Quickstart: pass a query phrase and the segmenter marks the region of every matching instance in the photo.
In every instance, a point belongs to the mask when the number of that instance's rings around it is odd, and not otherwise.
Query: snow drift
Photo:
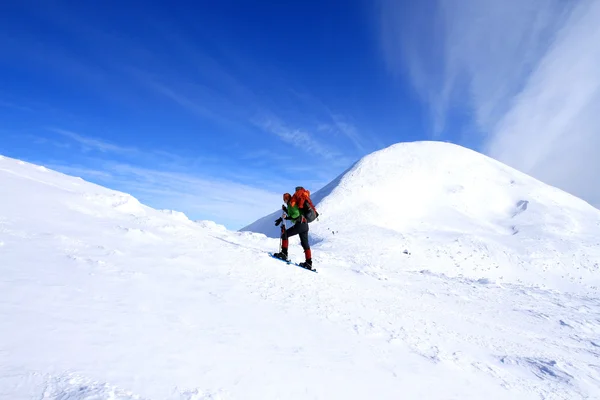
[[[557,287],[571,287],[582,284],[595,290],[600,280],[600,211],[577,197],[543,183],[484,155],[457,145],[440,142],[416,142],[397,144],[368,155],[312,196],[321,217],[310,225],[313,242],[320,248],[335,247],[364,262],[366,267],[376,264],[387,271],[428,269],[444,274]],[[252,231],[276,238],[280,232],[272,225],[280,210],[245,227],[241,231]],[[371,239],[374,230],[378,232],[376,245]],[[315,251],[315,264],[320,263]]]

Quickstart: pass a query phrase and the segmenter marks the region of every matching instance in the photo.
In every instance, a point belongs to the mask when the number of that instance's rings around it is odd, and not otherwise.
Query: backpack
[[[296,187],[296,191],[294,195],[298,202],[299,207],[303,216],[305,217],[308,223],[313,222],[319,215],[310,197],[310,191],[300,186]]]

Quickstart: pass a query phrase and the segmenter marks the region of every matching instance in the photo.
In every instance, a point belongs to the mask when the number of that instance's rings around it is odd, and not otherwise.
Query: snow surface
[[[547,288],[579,291],[582,285],[594,294],[600,286],[600,211],[584,201],[556,188],[552,187],[481,154],[457,145],[440,142],[415,142],[397,144],[366,156],[328,185],[311,196],[320,214],[319,220],[310,225],[311,239],[321,249],[333,250],[351,260],[366,273],[377,271],[387,274],[399,271],[418,271],[424,269],[450,276],[534,285]],[[271,237],[278,237],[279,233],[272,223],[281,213],[281,208],[275,212],[249,225],[241,230],[259,232]],[[316,262],[320,263],[317,251]]]
[[[251,226],[262,232],[232,232],[211,221],[190,221],[183,213],[148,208],[131,196],[14,159],[0,157],[0,399],[12,399],[314,399],[571,399],[600,398],[600,301],[596,292],[600,212],[582,201],[470,151],[449,144],[417,143],[394,146],[366,157],[314,196],[322,216],[310,226],[317,275],[266,256],[280,245],[271,215]],[[292,240],[291,257],[301,261],[300,245]]]

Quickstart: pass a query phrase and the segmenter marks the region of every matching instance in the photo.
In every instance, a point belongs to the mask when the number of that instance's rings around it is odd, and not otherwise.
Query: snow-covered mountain
[[[88,400],[109,399],[381,399],[587,399],[600,397],[600,299],[589,283],[597,279],[589,260],[598,259],[593,245],[598,236],[598,212],[581,201],[469,151],[444,144],[423,143],[393,146],[362,160],[315,196],[322,218],[311,225],[317,274],[287,265],[265,255],[279,246],[279,239],[254,232],[232,232],[211,221],[192,222],[183,213],[149,208],[130,196],[28,163],[0,156],[0,399]],[[270,236],[278,234],[271,215],[261,224]],[[569,273],[586,279],[562,278],[574,256],[581,260]],[[548,277],[549,289],[525,281]],[[301,247],[292,242],[291,257],[301,259]],[[543,268],[543,259],[556,262]]]
[[[342,250],[364,267],[364,273],[429,270],[446,275],[520,283],[563,289],[584,285],[595,291],[600,285],[600,211],[577,197],[543,183],[484,155],[457,145],[440,142],[415,142],[397,144],[366,156],[332,182],[312,196],[320,215],[319,221],[310,224],[310,232],[318,248]],[[241,230],[259,232],[271,237],[278,237],[279,231],[272,223],[281,213],[280,207],[276,212],[258,220]],[[320,263],[317,250],[314,262]]]

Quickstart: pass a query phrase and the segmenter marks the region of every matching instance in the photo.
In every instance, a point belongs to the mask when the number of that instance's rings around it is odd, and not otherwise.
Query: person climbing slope
[[[305,262],[299,263],[300,266],[309,269],[313,269],[312,258],[308,235],[309,229],[309,222],[311,222],[319,215],[310,199],[310,192],[301,187],[297,187],[293,197],[288,193],[283,193],[283,200],[285,204],[281,207],[284,212],[286,220],[290,220],[295,224],[287,230],[284,223],[282,226],[281,241],[281,252],[273,254],[274,256],[283,260],[287,260],[288,252],[289,236],[299,235],[301,244],[305,255]],[[283,222],[283,218],[279,218],[274,222],[277,227]]]

